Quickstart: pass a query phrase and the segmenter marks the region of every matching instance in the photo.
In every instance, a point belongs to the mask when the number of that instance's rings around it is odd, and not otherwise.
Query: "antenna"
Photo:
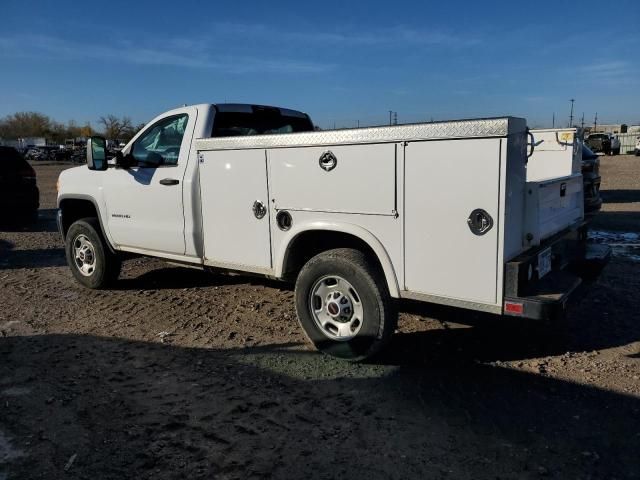
[[[598,131],[597,130],[597,112],[595,113],[594,124],[594,132]]]

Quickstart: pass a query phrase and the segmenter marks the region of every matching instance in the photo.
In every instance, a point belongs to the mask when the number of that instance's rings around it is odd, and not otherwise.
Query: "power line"
[[[571,127],[573,124],[573,112],[575,99],[571,98],[570,100],[571,104],[570,117],[568,126]]]

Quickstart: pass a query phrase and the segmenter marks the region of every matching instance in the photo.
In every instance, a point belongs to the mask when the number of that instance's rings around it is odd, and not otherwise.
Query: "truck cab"
[[[59,198],[61,212],[91,208],[88,204],[78,202],[84,199],[92,203],[106,238],[113,249],[142,254],[161,253],[166,258],[202,263],[202,225],[198,216],[200,185],[197,153],[191,148],[196,138],[237,136],[312,131],[313,125],[308,115],[298,111],[255,105],[227,104],[203,104],[174,109],[154,118],[117,154],[113,164],[90,170],[85,167],[79,167],[63,172],[60,177],[61,192]],[[74,215],[62,215],[62,231],[66,232]]]

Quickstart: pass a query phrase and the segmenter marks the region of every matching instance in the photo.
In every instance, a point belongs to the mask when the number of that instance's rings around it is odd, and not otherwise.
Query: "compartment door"
[[[234,269],[264,272],[271,269],[270,231],[266,155],[264,150],[228,150],[200,152],[199,158],[204,244],[204,256],[206,263]]]
[[[501,139],[470,139],[409,143],[405,148],[405,288],[413,292],[488,304],[497,304],[497,270],[502,267],[498,262],[498,243],[500,222],[499,201]],[[475,209],[482,209],[492,218],[493,226],[482,235],[473,234],[468,224],[468,218]]]

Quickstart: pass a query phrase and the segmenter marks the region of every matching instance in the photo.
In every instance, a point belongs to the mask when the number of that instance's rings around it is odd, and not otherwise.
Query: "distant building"
[[[24,137],[26,138],[10,139],[0,139],[0,145],[13,147],[19,150],[24,150],[30,147],[41,147],[47,145],[46,139],[43,137]]]

